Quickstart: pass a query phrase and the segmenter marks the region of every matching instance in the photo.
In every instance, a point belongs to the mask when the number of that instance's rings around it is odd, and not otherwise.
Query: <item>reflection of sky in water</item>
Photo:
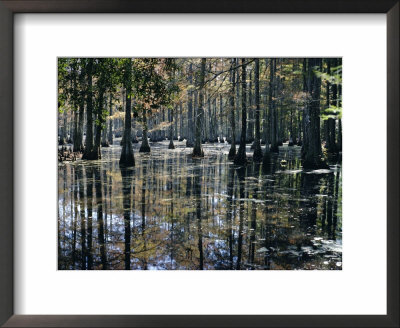
[[[227,159],[229,145],[214,144],[204,146],[206,157],[200,160],[191,160],[190,149],[175,141],[176,150],[167,150],[168,141],[152,145],[151,155],[138,154],[139,143],[134,145],[136,167],[124,173],[124,179],[118,164],[121,147],[116,145],[102,150],[103,159],[99,161],[66,163],[59,166],[59,269],[126,269],[255,269],[342,269],[341,218],[341,166],[332,166],[330,170],[302,172],[300,168],[300,147],[284,147],[268,167],[251,163],[244,169],[236,169]],[[253,153],[248,147],[248,156]]]

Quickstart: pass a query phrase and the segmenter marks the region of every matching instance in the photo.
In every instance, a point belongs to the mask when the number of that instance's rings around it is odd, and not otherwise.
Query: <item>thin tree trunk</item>
[[[239,150],[234,159],[234,164],[238,165],[242,165],[246,163],[247,162],[246,155],[246,140],[247,118],[247,111],[246,107],[247,103],[246,98],[247,89],[246,78],[246,70],[245,59],[243,58],[241,59],[242,69],[242,82],[241,80],[242,86],[242,126],[240,142]]]
[[[174,117],[173,109],[169,108],[168,111],[169,125],[170,123],[169,130],[169,140],[170,140],[169,144],[168,149],[175,149],[174,142],[173,144],[174,134],[174,128],[173,115]]]
[[[338,153],[337,152],[336,139],[335,141],[336,136],[335,119],[329,117],[326,123],[326,128],[327,132],[326,137],[326,141],[327,151],[332,154]],[[330,89],[332,89],[332,104],[337,107],[337,84],[332,84],[332,87],[328,81],[327,84],[327,102],[326,107],[329,108],[330,106]],[[331,72],[331,60],[333,65],[335,68],[337,65],[337,59],[328,59],[328,67],[327,72],[329,76]]]
[[[203,108],[204,98],[204,84],[205,74],[206,58],[202,58],[201,61],[201,67],[198,85],[200,94],[199,95],[199,106],[197,112],[196,123],[196,127],[195,142],[192,155],[195,157],[203,157],[204,153],[201,146],[201,141],[202,135],[201,131],[202,125],[204,118],[204,112]]]
[[[259,80],[259,71],[260,67],[258,58],[256,58],[255,61],[255,133],[254,148],[253,161],[257,162],[261,162],[263,157],[260,141],[260,103]]]
[[[193,114],[193,90],[192,92],[193,76],[192,63],[190,63],[189,66],[189,79],[188,77],[189,86],[187,94],[188,100],[187,104],[188,108],[188,113],[187,132],[187,136],[186,147],[193,147],[193,133],[194,129]]]
[[[231,145],[230,150],[228,155],[228,159],[232,160],[235,158],[236,154],[236,137],[235,116],[235,86],[236,88],[235,81],[235,73],[233,69],[236,65],[236,60],[231,58],[230,84],[229,100],[230,104],[230,113],[231,135]]]
[[[90,160],[93,159],[93,103],[92,86],[92,82],[93,58],[89,58],[87,66],[87,92],[86,101],[87,105],[86,110],[86,114],[87,118],[86,123],[87,123],[86,132],[85,149],[83,154],[82,159]]]
[[[110,100],[110,116],[109,120],[108,135],[108,141],[109,145],[112,145],[113,143],[113,121],[112,117],[113,113],[112,104],[112,97]]]
[[[275,101],[276,95],[276,80],[275,76],[276,68],[276,59],[272,59],[271,64],[270,70],[269,93],[269,103],[270,125],[270,137],[271,147],[270,151],[275,152],[279,152],[277,133],[278,134],[277,124],[277,120],[276,99]]]

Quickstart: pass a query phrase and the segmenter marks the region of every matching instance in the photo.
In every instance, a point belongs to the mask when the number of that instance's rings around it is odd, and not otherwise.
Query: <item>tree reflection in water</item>
[[[136,167],[132,169],[120,169],[118,164],[120,148],[116,139],[115,145],[102,150],[102,161],[81,161],[59,164],[58,268],[66,270],[137,269],[179,269],[192,270],[215,269],[225,270],[261,269],[268,270],[291,269],[342,269],[341,220],[341,204],[342,194],[340,165],[331,166],[329,170],[302,171],[300,167],[300,147],[281,147],[279,155],[271,154],[271,162],[263,165],[250,162],[245,167],[236,167],[226,159],[230,145],[218,144],[204,145],[206,157],[193,160],[190,156],[191,148],[184,148],[184,142],[175,142],[176,150],[167,150],[168,142],[154,143],[150,154],[136,156]],[[287,164],[282,166],[283,158]]]

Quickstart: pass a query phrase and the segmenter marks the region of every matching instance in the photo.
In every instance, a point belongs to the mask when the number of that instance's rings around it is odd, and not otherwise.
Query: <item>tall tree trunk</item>
[[[86,128],[86,132],[85,149],[83,154],[82,159],[90,160],[93,159],[93,104],[92,85],[93,57],[88,59],[87,67],[86,72],[87,70],[87,87],[86,104],[87,102],[86,111],[87,118],[86,122],[87,124]]]
[[[131,99],[132,85],[131,81],[132,69],[132,63],[130,59],[126,62],[127,77],[125,81],[125,87],[126,91],[125,96],[125,102],[126,106],[125,111],[124,137],[124,141],[122,147],[121,155],[119,163],[120,167],[130,167],[135,166],[135,162],[133,152],[131,133],[131,125],[132,127],[131,118]]]
[[[182,102],[180,102],[179,105],[179,141],[183,141],[185,132],[184,126],[184,122],[183,117],[184,117],[183,113]]]
[[[265,144],[269,144],[269,125],[268,106],[268,89],[267,84],[265,84],[264,93],[264,102],[263,121],[263,138],[262,143]],[[268,59],[265,59],[265,64],[266,70],[268,67]],[[272,61],[271,59],[270,62]]]
[[[219,105],[219,142],[222,143],[224,142],[223,133],[223,98],[222,94],[220,94]]]
[[[259,79],[259,71],[260,67],[258,58],[256,58],[255,61],[255,75],[254,73],[255,81],[254,80],[255,88],[255,133],[254,148],[253,161],[258,162],[262,160],[263,156],[261,148],[260,139],[260,102]]]
[[[231,145],[230,150],[228,155],[228,159],[232,160],[235,158],[236,152],[236,137],[235,116],[235,79],[235,72],[233,69],[236,65],[236,60],[231,58],[230,83],[229,101],[230,107],[230,114],[231,136]]]
[[[335,118],[329,118],[326,122],[326,143],[327,151],[332,154],[337,153],[336,139],[336,135]],[[332,104],[337,107],[337,84],[332,84],[332,87],[328,81],[327,84],[327,102],[326,107],[329,108],[330,106],[330,89],[332,89]],[[327,72],[329,76],[331,72],[331,60],[334,67],[338,66],[337,65],[337,59],[328,59],[327,66]]]
[[[250,143],[254,141],[254,110],[253,106],[252,81],[252,72],[250,71],[249,81],[248,88],[248,121],[247,134],[246,143]],[[253,144],[251,149],[253,149]]]
[[[342,150],[342,120],[343,119],[339,118],[338,123],[338,128],[337,147],[339,152],[343,151]],[[340,83],[338,86],[338,95],[337,106],[340,107],[342,106],[341,102],[342,92],[342,87]],[[341,65],[341,62],[340,63]]]
[[[240,71],[238,68],[236,71],[236,115],[235,115],[238,119],[238,123],[236,127],[236,131],[235,133],[236,137],[235,144],[239,144],[240,142],[240,129],[241,125],[240,108],[240,88],[241,84],[240,79]],[[239,58],[236,59],[236,63],[238,66],[239,62]]]
[[[143,131],[142,142],[139,152],[150,152],[150,147],[148,141],[148,127],[147,120],[146,111],[143,107],[142,113],[143,127]]]
[[[84,151],[83,140],[83,135],[84,115],[84,96],[82,96],[82,98],[79,103],[78,122],[77,133],[77,137],[75,141],[74,139],[74,151],[77,152],[82,152]]]
[[[189,86],[187,94],[188,99],[187,103],[188,109],[187,133],[186,147],[193,147],[193,133],[194,129],[193,114],[193,90],[192,92],[193,84],[193,74],[192,63],[190,63],[189,66],[189,76],[188,78]]]
[[[102,139],[101,146],[104,147],[108,147],[110,146],[109,139],[109,125],[107,121],[104,121],[104,127],[102,135]],[[109,99],[109,116],[111,116],[112,106],[112,96],[110,92]],[[111,118],[108,119],[111,120]],[[105,106],[107,105],[106,103]]]
[[[95,143],[94,145],[92,159],[96,159],[96,160],[101,158],[101,137],[103,128],[104,120],[102,113],[103,109],[104,101],[104,95],[103,90],[99,90],[98,108],[96,109],[97,113],[96,130],[95,139]]]
[[[112,117],[113,113],[112,104],[112,97],[110,100],[110,116],[109,120],[108,135],[108,141],[109,145],[112,145],[113,143],[113,121]]]
[[[206,58],[202,58],[201,61],[201,66],[199,80],[198,84],[200,93],[199,96],[199,104],[196,117],[196,127],[195,142],[192,155],[195,157],[203,157],[204,153],[201,146],[201,142],[202,134],[201,132],[202,124],[204,117],[203,102],[204,104],[204,86],[205,72]]]
[[[173,144],[174,134],[174,128],[173,115],[174,117],[173,109],[169,108],[168,111],[169,125],[170,123],[169,130],[169,140],[170,140],[169,144],[168,149],[175,149],[174,142]]]
[[[322,64],[322,59],[310,58],[307,61],[307,91],[309,95],[309,99],[305,108],[303,122],[304,120],[304,142],[302,150],[303,166],[306,169],[314,169],[325,168],[327,167],[326,163],[322,160],[321,141],[320,136],[320,104],[321,80],[314,72],[315,68],[319,69]]]
[[[66,118],[67,112],[65,109],[63,113],[62,112],[62,117],[63,123],[61,128],[61,132],[60,136],[59,145],[65,145],[65,144],[67,141],[67,135],[66,128],[67,130],[66,124],[67,126]]]
[[[84,88],[85,76],[85,69],[83,65],[79,74],[79,84],[80,90],[78,91],[78,95],[79,99],[78,102],[77,125],[77,132],[75,137],[74,135],[74,152],[82,152],[84,151],[83,140],[83,128],[84,118],[85,92]]]
[[[246,155],[246,140],[247,118],[247,111],[246,104],[247,106],[246,95],[247,91],[246,76],[246,65],[245,60],[243,57],[241,60],[242,70],[241,68],[242,74],[242,81],[241,79],[242,87],[242,128],[241,132],[240,145],[237,153],[234,159],[234,164],[238,165],[242,165],[246,163],[247,162]]]
[[[73,152],[74,150],[74,153],[77,148],[77,142],[79,137],[78,126],[79,114],[77,110],[74,110],[73,113]]]
[[[178,110],[176,106],[175,106],[172,111],[173,118],[172,116],[174,128],[173,131],[173,140],[178,140]]]
[[[279,152],[278,141],[277,113],[276,104],[276,80],[275,76],[276,68],[276,58],[271,60],[270,70],[269,93],[269,103],[270,125],[270,137],[271,147],[270,151],[275,152]]]

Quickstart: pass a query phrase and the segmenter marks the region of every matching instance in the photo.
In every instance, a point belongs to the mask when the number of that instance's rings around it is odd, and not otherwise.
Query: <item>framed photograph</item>
[[[399,218],[399,1],[249,1],[186,3],[182,1],[90,1],[4,1],[0,2],[1,115],[0,202],[0,324],[6,327],[205,326],[326,327],[330,326],[399,327],[399,288],[398,284]]]

